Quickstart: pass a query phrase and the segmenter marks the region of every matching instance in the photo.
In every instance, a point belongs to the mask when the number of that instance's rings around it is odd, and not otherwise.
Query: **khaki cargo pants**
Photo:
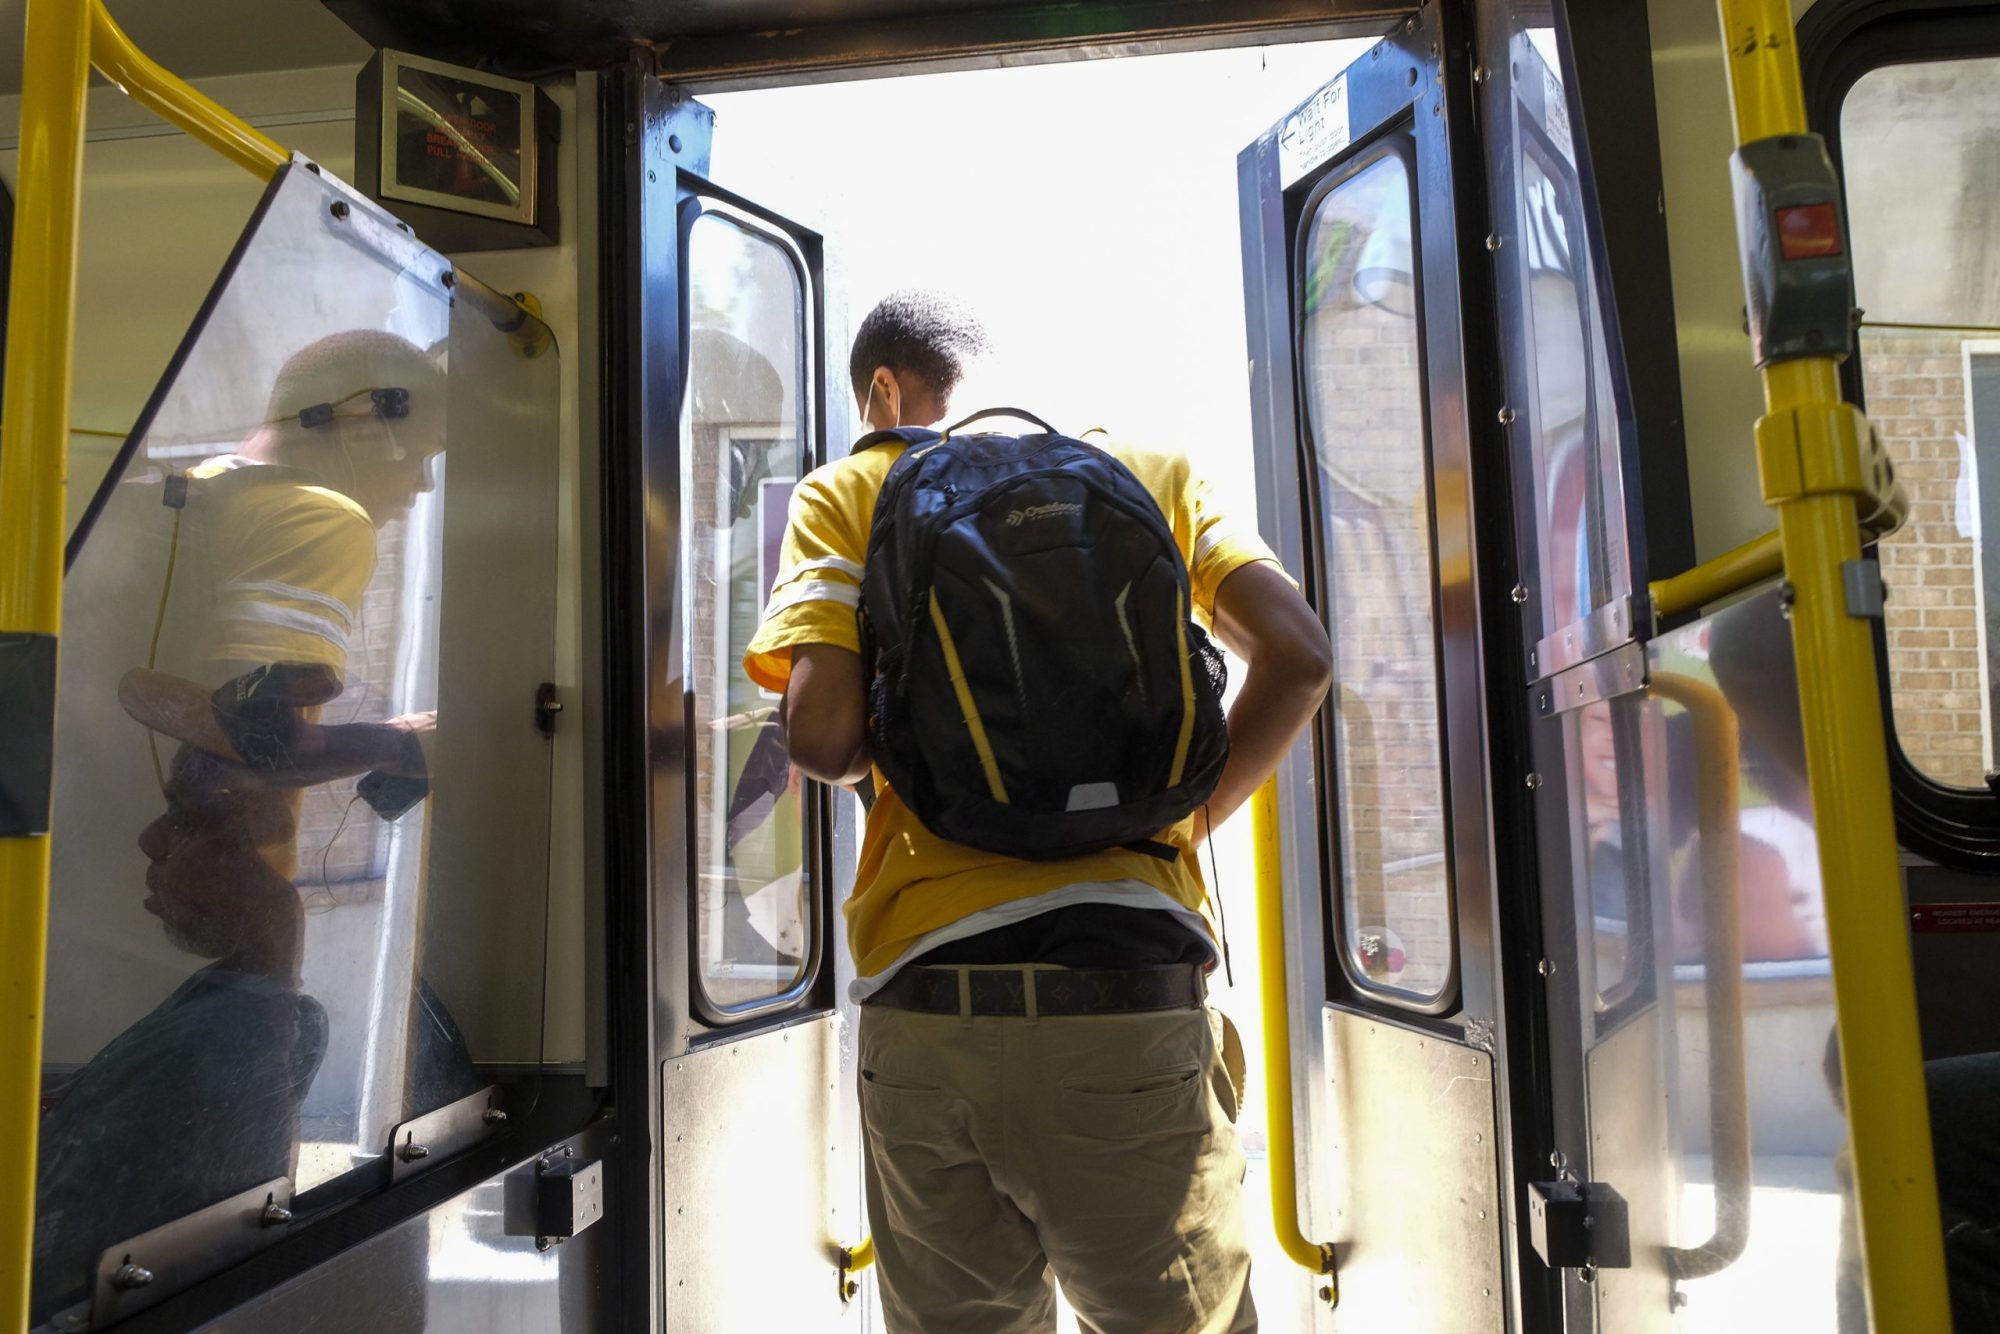
[[[865,1140],[866,1191],[887,1328],[894,1334],[1040,1334],[1056,1327],[1055,1280],[1090,1334],[1243,1334],[1256,1328],[1240,1199],[1244,1165],[1235,1128],[1241,1088],[1241,1051],[1219,1013],[1205,1009],[1041,1018],[940,1016],[864,1005],[859,1028],[859,1084]]]

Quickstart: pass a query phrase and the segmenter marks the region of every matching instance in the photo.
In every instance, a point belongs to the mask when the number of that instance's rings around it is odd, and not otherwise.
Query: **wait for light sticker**
[[[1342,74],[1325,86],[1286,119],[1278,135],[1281,185],[1286,188],[1345,148],[1351,139],[1346,75]]]

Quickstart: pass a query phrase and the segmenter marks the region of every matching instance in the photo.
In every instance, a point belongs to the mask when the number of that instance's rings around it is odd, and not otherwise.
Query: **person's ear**
[[[901,385],[888,366],[882,365],[874,370],[871,383],[875,414],[870,423],[880,429],[902,425],[904,404]]]

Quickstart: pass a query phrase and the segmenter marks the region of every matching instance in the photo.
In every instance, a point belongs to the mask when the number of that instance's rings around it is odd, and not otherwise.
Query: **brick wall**
[[[1912,505],[1906,527],[1879,545],[1880,559],[1889,594],[1886,616],[1895,733],[1917,768],[1943,782],[1974,787],[1983,786],[1982,717],[1977,543],[1959,525],[1960,436],[1969,436],[1960,334],[1863,330],[1861,349],[1868,413],[1882,433]],[[1976,492],[1965,497],[1976,515]]]

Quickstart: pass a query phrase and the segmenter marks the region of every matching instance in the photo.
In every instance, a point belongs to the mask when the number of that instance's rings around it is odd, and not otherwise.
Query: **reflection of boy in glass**
[[[104,1047],[67,1085],[40,1129],[33,1307],[40,1317],[80,1298],[100,1250],[292,1171],[300,1107],[326,1051],[329,1024],[323,1007],[299,990],[303,919],[299,893],[271,864],[270,849],[289,847],[296,827],[291,801],[244,769],[187,747],[175,755],[165,793],[167,808],[138,838],[147,861],[145,909],[158,918],[171,944],[210,961],[150,1013]]]
[[[361,623],[362,596],[376,570],[378,530],[406,516],[419,495],[430,489],[429,468],[445,444],[444,377],[435,357],[398,336],[372,328],[332,334],[307,346],[284,364],[270,394],[266,415],[235,453],[208,459],[166,486],[175,526],[159,614],[157,665],[207,691],[231,685],[216,701],[218,720],[231,734],[229,747],[173,727],[164,729],[265,769],[297,764],[300,725],[316,721],[316,707],[341,694],[347,683],[350,640]],[[398,772],[424,773],[420,748],[434,728],[434,714],[391,721],[408,739]],[[197,713],[183,681],[133,674],[120,694],[178,699]]]

